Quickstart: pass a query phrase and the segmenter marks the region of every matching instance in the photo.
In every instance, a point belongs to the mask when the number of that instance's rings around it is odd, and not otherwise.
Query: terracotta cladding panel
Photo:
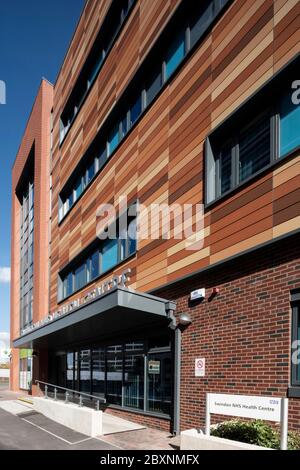
[[[53,252],[52,281],[56,283],[57,270],[95,238],[97,220],[96,211],[100,204],[110,202],[116,205],[119,196],[126,194],[132,202],[137,198],[143,203],[161,202],[203,204],[204,141],[209,132],[239,106],[268,79],[272,77],[275,69],[289,60],[299,45],[299,2],[266,0],[244,0],[234,1],[178,73],[129,134],[91,186],[72,210],[61,226],[57,228],[57,202],[58,194],[105,120],[110,110],[131,79],[157,35],[180,2],[176,0],[150,2],[139,0],[107,60],[60,150],[57,143],[59,113],[55,111],[55,147],[53,175],[54,190],[52,236]],[[292,231],[289,221],[299,216],[299,162],[296,155],[286,162],[280,162],[276,170],[269,170],[224,198],[206,211],[205,244],[200,253],[187,252],[182,244],[177,247],[173,240],[141,240],[137,256],[130,264],[137,274],[134,284],[144,290],[151,289],[236,254],[276,237],[275,227],[280,227],[280,235]],[[92,2],[84,14],[84,32],[79,29],[76,33],[72,53],[76,55],[77,64],[82,63],[102,20],[97,2]],[[64,66],[55,90],[55,102],[59,107],[63,104],[73,79],[63,91],[61,81],[70,75],[74,58]],[[83,38],[87,48],[79,60],[75,45],[81,44]],[[55,308],[56,284],[51,289],[51,305]],[[79,65],[71,71],[75,78]]]

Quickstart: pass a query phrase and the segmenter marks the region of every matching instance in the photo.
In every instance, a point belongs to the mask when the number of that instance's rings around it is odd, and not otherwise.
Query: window
[[[69,195],[68,198],[67,203],[69,210],[72,207],[73,203],[73,190],[72,190]]]
[[[95,161],[94,159],[88,168],[87,171],[87,184],[89,184],[93,178],[95,174]]]
[[[19,388],[23,390],[30,390],[32,385],[32,356],[31,358],[32,351],[30,350],[20,350],[19,371]]]
[[[20,203],[20,327],[21,331],[28,327],[32,323],[33,313],[33,286],[34,264],[34,188],[33,183],[28,182],[24,187],[20,195],[18,195]]]
[[[98,277],[99,275],[99,251],[97,251],[91,256],[90,263],[90,280],[92,280]]]
[[[114,240],[109,240],[105,241],[103,246],[102,253],[102,271],[105,272],[109,270],[116,265],[117,265],[118,261],[118,240],[116,239]]]
[[[267,115],[257,120],[241,132],[239,143],[239,181],[243,181],[269,164],[271,156],[270,154],[271,150],[270,121],[270,116]]]
[[[109,346],[107,349],[107,398],[109,403],[113,404],[122,405],[122,394],[123,372],[123,362],[122,345],[116,345],[114,346]]]
[[[79,356],[79,367],[80,387],[80,391],[90,394],[91,380],[91,356],[90,351],[91,350],[87,349],[85,350],[81,350]]]
[[[224,123],[220,126],[207,138],[205,147],[206,155],[206,203],[212,202],[257,174],[296,148],[300,146],[300,106],[292,103],[292,91],[286,94],[282,85],[278,86],[274,84],[269,84],[255,96],[253,97]],[[277,101],[269,110],[268,105],[275,93],[274,88],[278,96]],[[280,82],[290,82],[287,73],[283,77],[279,75]]]
[[[172,381],[173,373],[170,335],[162,337],[150,337],[146,341],[131,338],[117,344],[97,345],[92,348],[88,346],[76,351],[66,352],[59,363],[58,369],[55,365],[55,371],[59,376],[63,376],[63,380],[59,381],[63,386],[82,391],[88,394],[106,398],[108,406],[112,404],[123,407],[139,410],[145,410],[170,416],[172,407]],[[79,375],[77,371],[77,363],[79,367]]]
[[[161,88],[162,84],[162,79],[161,66],[151,77],[151,78],[148,83],[146,89],[146,104],[147,106],[151,104],[151,103],[155,98],[159,92]]]
[[[84,99],[96,78],[104,62],[105,57],[107,56],[115,40],[127,18],[133,5],[135,0],[117,0],[113,1],[94,43],[88,58],[81,71],[66,105],[61,115],[60,124],[60,144],[63,141],[72,123],[73,122]]]
[[[108,140],[108,150],[107,152],[110,156],[117,147],[119,142],[119,125],[116,125],[112,132],[111,133]]]
[[[105,395],[105,375],[106,369],[105,352],[105,348],[98,348],[92,350],[92,394],[97,396],[104,397]]]
[[[135,218],[130,221],[128,231],[128,238],[127,236],[128,244],[128,252],[127,256],[129,256],[134,253],[136,252],[137,246],[137,222],[136,218]]]
[[[98,159],[98,171],[102,168],[105,163],[107,159],[107,151],[106,146],[103,145],[100,149]]]
[[[279,115],[280,117],[280,157],[285,155],[300,145],[300,105],[294,104],[292,101],[292,92],[290,88],[282,97],[280,103]]]
[[[121,122],[121,138],[125,137],[126,133],[127,135],[128,129],[128,114],[127,111],[124,117]]]
[[[148,383],[148,410],[157,413],[171,414],[172,392],[172,361],[170,351],[165,353],[153,354],[149,354],[147,363]]]
[[[109,116],[80,162],[82,183],[78,182],[74,188],[74,181],[77,177],[79,171],[77,167],[67,183],[68,190],[71,185],[74,192],[72,203],[65,203],[68,191],[64,189],[60,197],[61,201],[59,209],[59,220],[61,221],[75,203],[81,193],[85,190],[92,179],[103,167],[108,158],[112,155],[130,130],[157,96],[163,85],[170,79],[181,64],[186,55],[198,42],[211,24],[218,13],[229,0],[209,0],[198,2],[182,2],[182,6],[175,15],[174,24],[168,26],[162,39],[156,45],[120,99]],[[109,23],[107,41],[114,30],[114,24],[120,22],[120,10]],[[118,0],[122,4],[125,15],[133,2],[122,1]],[[97,153],[96,166],[89,170],[90,158]],[[178,32],[174,38],[174,30]]]
[[[74,272],[74,277],[75,291],[80,290],[86,283],[86,266],[87,265],[83,264],[77,268]]]
[[[73,261],[71,268],[64,270],[64,273],[59,276],[59,300],[63,300],[84,287],[89,283],[97,278],[102,274],[112,269],[122,261],[135,253],[137,249],[136,232],[136,215],[126,217],[127,228],[121,230],[119,219],[116,223],[117,227],[117,239],[108,239],[104,241],[97,240],[97,246],[94,242],[90,249],[88,249],[83,261],[82,255],[79,262]],[[133,212],[132,207],[129,209],[131,215]],[[27,288],[24,292],[28,292]]]
[[[131,126],[135,123],[141,114],[142,110],[142,104],[141,95],[139,95],[134,104],[130,110],[130,122]]]
[[[202,0],[200,10],[198,14],[199,15],[195,15],[191,23],[190,30],[190,42],[191,48],[197,43],[213,20],[213,2],[204,1]]]
[[[294,295],[294,297],[298,299],[297,301],[292,303],[292,352],[291,356],[292,360],[291,367],[291,386],[300,386],[300,356],[298,352],[300,347],[300,294],[299,292]],[[291,298],[293,299],[293,294]]]
[[[139,409],[144,409],[144,346],[143,342],[132,342],[124,345],[125,360],[124,361],[124,406]]]
[[[66,387],[70,389],[74,389],[74,353],[72,352],[66,354]]]
[[[75,187],[75,200],[77,200],[80,196],[82,192],[82,179],[80,176],[76,182]]]
[[[66,277],[64,281],[64,297],[67,297],[71,295],[73,291],[73,274],[71,271]]]
[[[166,57],[165,66],[165,77],[167,81],[182,61],[184,57],[185,53],[185,33],[186,32],[182,31],[171,45]]]
[[[232,177],[233,150],[232,144],[227,144],[220,150],[219,161],[219,179],[220,177],[219,186],[219,195],[223,194],[230,190],[233,184]]]

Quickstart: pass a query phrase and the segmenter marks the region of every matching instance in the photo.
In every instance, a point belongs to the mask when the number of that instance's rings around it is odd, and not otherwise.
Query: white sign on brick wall
[[[197,358],[199,359],[195,359],[195,377],[204,377],[205,375],[205,358]]]

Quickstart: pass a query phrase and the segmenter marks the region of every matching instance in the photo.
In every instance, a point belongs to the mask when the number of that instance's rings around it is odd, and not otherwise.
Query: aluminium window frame
[[[122,21],[121,20],[122,15],[121,14],[119,27],[117,29],[114,36],[111,40],[107,48],[102,47],[102,59],[97,71],[94,75],[91,81],[87,80],[86,86],[87,86],[86,90],[83,94],[79,102],[73,107],[78,111],[74,112],[72,118],[68,118],[67,124],[65,127],[64,125],[62,117],[68,105],[68,102],[72,96],[73,88],[70,94],[65,103],[62,111],[59,118],[59,148],[62,146],[79,113],[91,90],[96,81],[97,78],[104,65],[114,46],[123,28],[126,24],[136,3],[136,0],[129,0],[126,14]],[[84,65],[79,73],[74,87],[77,85],[77,81],[79,81],[80,77],[84,70]],[[101,31],[105,22],[106,18],[104,18],[103,22],[100,27],[98,31],[97,36]],[[95,45],[95,42],[90,49],[89,53],[91,53]]]
[[[99,160],[98,170],[95,176],[96,177],[100,174],[106,163],[118,150],[131,130],[137,125],[144,114],[147,111],[160,95],[168,84],[175,78],[177,74],[184,66],[188,58],[195,52],[203,38],[212,28],[222,14],[229,7],[233,0],[226,0],[224,4],[220,9],[216,6],[221,0],[211,0],[213,3],[213,7],[214,11],[212,23],[207,26],[203,33],[198,39],[196,43],[191,47],[190,42],[190,35],[189,20],[186,20],[182,27],[185,32],[185,53],[183,58],[170,77],[166,80],[164,71],[165,67],[164,60],[164,54],[160,52],[159,57],[161,72],[161,81],[159,89],[149,103],[146,94],[148,89],[146,85],[145,80],[141,80],[142,108],[141,114],[131,126],[129,122],[125,135],[121,134],[121,124],[120,127],[120,137],[118,145],[111,154],[107,155],[105,161],[101,165]],[[61,213],[60,210],[62,195],[71,178],[74,179],[72,174],[61,193],[60,191],[59,197],[58,212],[59,210],[58,221],[59,225],[64,221],[70,210]],[[147,63],[146,69],[149,65],[148,63],[151,52],[149,52],[138,69],[137,75],[138,75],[142,66]],[[91,145],[94,145],[99,136],[100,130],[107,127],[110,116],[101,127]],[[170,22],[174,23],[174,17],[176,13],[178,17],[178,11],[184,2],[181,2],[176,8],[171,17]],[[154,47],[158,47],[157,46],[165,35],[165,31],[162,31],[157,40]],[[119,100],[122,101],[127,92],[132,95],[132,89],[130,89],[130,93],[127,88]],[[104,135],[103,142],[107,151],[107,135]],[[82,196],[87,188],[85,188],[80,197],[75,201],[73,203],[72,208]],[[111,111],[113,114],[120,103],[114,105]],[[85,159],[89,150],[81,157],[81,161]],[[123,120],[118,118],[119,123]],[[171,34],[168,31],[168,36]],[[133,1],[131,6],[135,3]],[[177,17],[176,22],[179,21]]]
[[[98,244],[99,238],[95,240],[76,257],[63,268],[62,268],[58,274],[58,280],[57,303],[59,304],[66,301],[69,298],[88,287],[91,284],[107,274],[109,272],[115,269],[123,263],[135,256],[138,250],[138,239],[136,239],[135,247],[135,251],[129,254],[129,238],[125,238],[125,254],[123,258],[121,256],[121,246],[122,240],[119,236],[119,228],[118,226],[119,220],[122,214],[119,214],[117,221],[117,231],[118,235],[117,242],[117,253],[118,259],[116,264],[109,268],[103,271],[102,264],[103,263],[102,259],[103,255],[102,251],[102,247],[104,240]],[[89,276],[91,257],[96,251],[97,249],[99,253],[99,271],[98,275],[92,279]],[[75,289],[75,270],[84,264],[85,268],[85,273],[86,283],[81,288]],[[72,292],[65,296],[65,282],[70,274],[72,277]],[[127,223],[128,221],[127,231],[130,224],[134,219],[137,219],[137,214],[132,216],[127,215]],[[138,205],[138,201],[134,201],[127,210],[134,206]]]
[[[291,342],[291,346],[295,340],[300,341],[300,339],[298,336],[298,330],[300,322],[300,289],[299,292],[292,294],[291,304],[292,312],[292,323]],[[300,366],[296,364],[293,364],[291,359],[290,365],[291,369],[291,387],[296,387],[300,391],[300,376],[297,380],[298,371],[297,370]],[[293,350],[291,347],[291,357],[292,359]]]
[[[264,171],[271,167],[276,163],[285,157],[280,155],[280,149],[279,145],[280,135],[280,122],[277,105],[270,106],[257,114],[255,117],[251,118],[250,122],[242,126],[223,142],[225,143],[217,147],[216,151],[213,150],[215,133],[214,130],[205,140],[205,207],[209,207],[230,194],[253,179]],[[242,133],[265,116],[269,116],[270,124],[270,162],[243,180],[240,179],[240,170],[239,147],[240,137]],[[232,181],[231,188],[222,194],[221,192],[220,167],[220,156],[221,150],[232,140]],[[215,168],[214,187],[214,197],[208,202],[208,194],[210,179],[207,171],[209,167],[209,160],[213,163]],[[222,125],[220,131],[218,128],[218,141],[223,135],[228,134],[228,129],[222,132],[222,127],[226,124],[226,120]],[[229,133],[233,127],[232,122],[229,127]],[[234,118],[234,114],[230,118]]]

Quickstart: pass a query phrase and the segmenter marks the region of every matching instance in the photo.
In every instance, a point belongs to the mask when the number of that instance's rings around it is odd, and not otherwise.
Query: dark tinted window
[[[239,141],[239,160],[240,164],[239,173],[240,181],[243,181],[270,163],[270,116],[267,115],[255,122],[241,133]]]

